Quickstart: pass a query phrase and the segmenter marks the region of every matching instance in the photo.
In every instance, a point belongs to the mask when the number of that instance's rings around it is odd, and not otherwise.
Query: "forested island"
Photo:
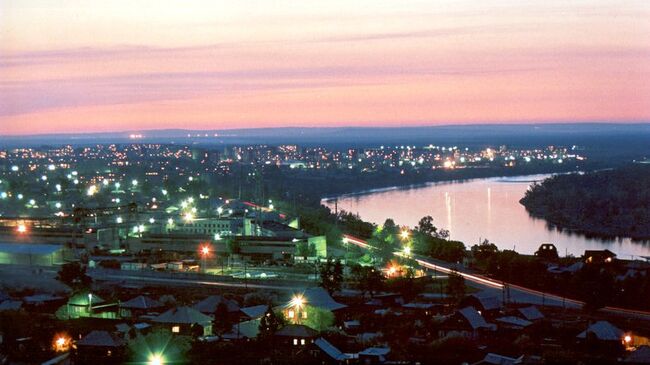
[[[650,166],[642,163],[610,170],[580,174],[557,175],[533,186],[520,201],[531,215],[542,218],[561,229],[573,230],[590,236],[607,237],[629,237],[636,240],[650,240]]]

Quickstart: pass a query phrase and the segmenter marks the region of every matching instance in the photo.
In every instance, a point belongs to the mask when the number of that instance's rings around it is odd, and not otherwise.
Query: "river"
[[[417,187],[381,189],[338,197],[338,209],[360,214],[362,219],[378,224],[383,223],[387,217],[393,218],[397,224],[415,227],[422,216],[431,215],[434,219],[434,225],[449,230],[452,239],[464,242],[468,248],[483,239],[487,239],[502,249],[514,249],[520,253],[531,254],[535,252],[541,243],[549,242],[555,244],[561,255],[571,254],[579,256],[589,249],[608,249],[616,253],[619,258],[630,258],[634,256],[650,256],[650,246],[646,243],[635,242],[627,238],[621,238],[606,240],[586,237],[580,234],[560,230],[548,226],[544,220],[531,217],[519,201],[533,182],[542,180],[551,175],[530,175],[526,176],[479,179],[457,182],[447,182],[433,183]],[[323,200],[323,204],[334,209],[334,199]]]

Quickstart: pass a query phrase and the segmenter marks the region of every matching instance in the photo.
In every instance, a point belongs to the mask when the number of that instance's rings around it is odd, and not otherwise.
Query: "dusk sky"
[[[288,126],[376,126],[575,121],[650,122],[650,1],[485,0],[479,1],[333,1],[260,1],[10,0],[0,2],[0,135],[64,132],[120,131],[174,128],[211,129]]]

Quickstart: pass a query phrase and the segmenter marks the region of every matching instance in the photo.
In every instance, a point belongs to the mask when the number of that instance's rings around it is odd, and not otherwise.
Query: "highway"
[[[454,272],[461,276],[474,287],[491,292],[500,297],[505,298],[512,303],[525,303],[539,305],[555,306],[576,309],[580,309],[584,304],[584,302],[577,300],[520,286],[515,284],[502,282],[474,273],[459,265],[430,258],[419,255],[410,255],[406,258],[412,259],[415,262],[422,268],[436,271],[447,274]],[[600,312],[613,315],[637,319],[650,320],[650,312],[614,307],[604,307]],[[343,234],[344,243],[350,243],[367,250],[374,249],[366,241],[350,235]],[[406,257],[405,253],[395,252],[395,255],[399,257]]]

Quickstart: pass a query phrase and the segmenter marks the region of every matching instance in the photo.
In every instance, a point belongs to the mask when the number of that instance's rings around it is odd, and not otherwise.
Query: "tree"
[[[455,271],[453,271],[448,275],[447,288],[447,294],[455,304],[456,303],[460,302],[465,295],[466,288],[465,286],[465,282],[464,278]]]
[[[325,289],[331,294],[336,291],[341,289],[343,278],[343,267],[339,259],[333,260],[332,258],[328,258],[326,262],[320,266],[320,285]]]
[[[278,317],[273,310],[271,305],[269,303],[267,310],[262,318],[261,318],[259,326],[259,333],[258,337],[263,340],[270,339],[275,333],[279,329],[285,324],[282,318]]]
[[[437,233],[437,229],[433,224],[433,218],[430,216],[426,216],[422,218],[421,218],[418,224],[415,229],[419,232],[425,235],[432,236],[433,236]]]
[[[380,271],[371,266],[366,266],[356,265],[351,268],[352,279],[355,283],[358,290],[361,290],[363,295],[370,293],[371,297],[376,292],[381,290],[384,286],[384,282],[385,278]]]
[[[89,287],[92,282],[92,278],[86,274],[86,267],[77,262],[65,263],[58,272],[56,278],[60,281],[71,287],[76,288],[82,288]]]
[[[223,334],[229,332],[232,328],[233,323],[229,314],[227,304],[222,300],[217,306],[214,315],[213,326],[213,330],[218,334]]]

